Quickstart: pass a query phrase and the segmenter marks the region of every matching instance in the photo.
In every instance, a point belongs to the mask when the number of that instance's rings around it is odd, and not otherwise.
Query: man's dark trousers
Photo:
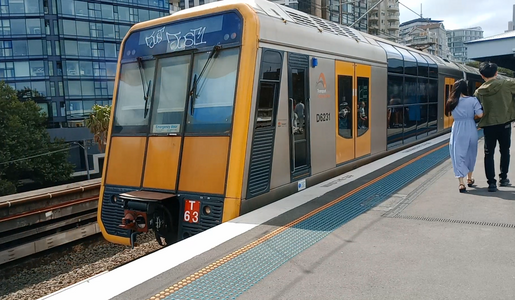
[[[511,122],[509,123],[484,127],[484,154],[485,152],[484,160],[485,172],[487,179],[488,185],[496,185],[494,155],[497,142],[499,142],[501,159],[500,164],[500,181],[506,180],[510,161],[511,130]]]

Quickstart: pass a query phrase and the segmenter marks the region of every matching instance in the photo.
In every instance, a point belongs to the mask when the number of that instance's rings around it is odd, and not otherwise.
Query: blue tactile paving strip
[[[341,226],[374,207],[391,197],[394,193],[445,160],[449,157],[449,147],[443,147],[417,160],[343,200],[325,209],[243,253],[203,276],[163,299],[169,300],[174,299],[235,299],[244,292],[283,264],[322,239]]]

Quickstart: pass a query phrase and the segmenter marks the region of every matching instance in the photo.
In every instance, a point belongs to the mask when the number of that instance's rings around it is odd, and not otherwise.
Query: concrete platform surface
[[[488,193],[483,160],[483,139],[480,139],[475,174],[477,188],[468,188],[468,193],[458,193],[458,181],[454,176],[450,158],[375,208],[344,225],[313,246],[298,255],[262,280],[237,299],[446,299],[515,299],[515,187],[500,187],[498,192]],[[508,175],[514,183],[515,175],[513,161]],[[495,160],[497,175],[500,161],[497,147]],[[512,146],[512,158],[515,151]]]

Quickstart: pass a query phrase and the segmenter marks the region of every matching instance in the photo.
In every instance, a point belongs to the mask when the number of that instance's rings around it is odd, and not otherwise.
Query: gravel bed
[[[131,247],[109,243],[104,241],[86,246],[81,244],[74,246],[69,253],[63,255],[58,259],[52,259],[44,257],[40,258],[29,267],[24,267],[20,270],[10,271],[14,274],[3,274],[0,279],[0,300],[28,300],[37,299],[105,271],[110,270],[157,250],[162,248],[155,240],[154,234],[143,234],[137,237],[139,245],[132,250]]]

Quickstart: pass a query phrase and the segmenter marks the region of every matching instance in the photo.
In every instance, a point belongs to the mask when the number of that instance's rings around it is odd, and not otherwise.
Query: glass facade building
[[[464,43],[467,42],[483,38],[483,31],[481,27],[473,27],[473,28],[450,30],[447,30],[448,45],[454,60],[460,62],[464,63],[468,61],[466,47]]]
[[[35,99],[48,117],[49,131],[52,137],[63,137],[68,141],[90,139],[93,137],[84,126],[84,118],[90,114],[95,103],[103,105],[111,103],[119,48],[122,40],[129,29],[135,23],[169,15],[169,0],[44,0],[0,0],[0,78],[17,90],[30,88],[38,92],[40,96]],[[74,161],[79,165],[78,169],[85,169],[84,164]],[[72,159],[76,156],[72,152]]]

